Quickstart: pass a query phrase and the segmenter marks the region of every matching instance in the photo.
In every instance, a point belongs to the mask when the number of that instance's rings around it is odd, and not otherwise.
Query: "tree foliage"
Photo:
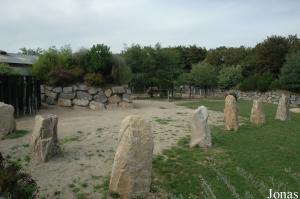
[[[208,88],[214,88],[217,86],[217,82],[218,80],[216,71],[212,65],[205,63],[198,63],[200,64],[193,65],[191,72],[192,80],[193,78],[193,83],[197,86],[207,89]]]
[[[89,52],[88,53],[89,64],[88,67],[88,71],[92,73],[101,73],[104,75],[108,75],[111,73],[112,65],[112,54],[109,47],[103,44],[96,44],[98,45],[93,45]]]
[[[8,65],[9,64],[0,63],[0,75],[17,75],[19,74],[18,71],[17,71],[13,68]]]
[[[242,69],[240,65],[236,65],[238,66],[229,66],[222,68],[220,72],[219,73],[218,79],[218,83],[220,87],[220,88],[225,89],[229,89],[237,85],[242,79]]]
[[[296,92],[300,92],[300,51],[298,51],[298,53],[293,54],[289,56],[288,55],[287,61],[284,65],[281,71],[280,80],[281,86],[285,89],[290,90]]]

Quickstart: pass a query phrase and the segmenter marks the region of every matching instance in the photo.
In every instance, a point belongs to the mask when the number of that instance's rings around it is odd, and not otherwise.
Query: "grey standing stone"
[[[14,133],[16,129],[16,123],[14,117],[14,108],[12,105],[6,104],[2,102],[0,102],[0,136],[5,135],[12,133]]]
[[[36,156],[39,161],[45,162],[55,155],[60,151],[58,143],[57,130],[58,117],[55,115],[50,115],[52,114],[48,115],[37,115],[35,118],[35,123],[31,141],[33,148],[34,155]]]
[[[285,121],[290,119],[289,102],[289,97],[287,95],[283,94],[282,95],[279,101],[276,114],[275,119],[282,120],[280,121]]]
[[[250,121],[255,124],[264,124],[265,122],[265,114],[263,110],[263,104],[261,99],[257,100],[253,100],[253,104],[251,112]]]
[[[126,117],[122,122],[120,132],[119,139],[119,143],[116,152],[115,156],[110,180],[109,189],[112,192],[117,192],[122,198],[126,199],[142,197],[146,197],[150,190],[151,181],[152,163],[153,148],[154,146],[153,137],[149,123],[146,123],[143,119],[138,116],[131,115]]]
[[[93,99],[97,102],[106,103],[107,101],[107,96],[106,98],[105,94],[101,93],[97,93],[99,94],[93,96]]]
[[[200,106],[199,108],[194,111],[191,124],[192,130],[191,136],[190,147],[196,147],[194,146],[205,147],[211,147],[212,145],[211,136],[211,132],[208,125],[208,117],[209,117],[207,109],[205,106]]]

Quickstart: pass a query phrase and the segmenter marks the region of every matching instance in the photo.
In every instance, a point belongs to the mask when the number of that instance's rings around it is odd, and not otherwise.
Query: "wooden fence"
[[[14,106],[15,110],[15,115],[17,116],[30,114],[34,114],[38,111],[41,106],[41,98],[40,83],[35,77],[31,76],[0,76],[0,101]]]

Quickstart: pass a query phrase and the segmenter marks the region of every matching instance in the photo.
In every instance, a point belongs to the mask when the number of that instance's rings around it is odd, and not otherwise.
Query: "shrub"
[[[35,198],[37,191],[37,185],[35,181],[27,174],[22,172],[21,170],[21,166],[13,162],[4,159],[1,153],[0,154],[0,196],[2,196],[6,198],[18,199],[20,198],[24,199]]]
[[[283,67],[281,71],[280,80],[280,82],[283,88],[288,90],[296,92],[300,92],[300,52],[288,56],[288,57],[286,62]]]
[[[192,80],[193,78],[193,83],[197,86],[205,88],[212,88],[217,86],[217,77],[216,72],[213,67],[212,65],[204,63],[200,63],[196,65],[193,65],[191,72]]]
[[[113,57],[113,66],[112,70],[111,75],[115,83],[124,84],[126,84],[130,82],[132,78],[132,73],[131,68],[127,65],[126,65],[125,61],[122,57],[115,55]]]
[[[220,87],[221,88],[225,89],[229,89],[235,86],[241,81],[242,77],[242,70],[241,66],[237,65],[239,66],[228,66],[223,67],[220,71],[220,73],[218,77],[218,83]]]
[[[19,73],[7,64],[0,63],[0,75],[18,75]]]
[[[246,78],[240,83],[239,88],[241,91],[245,91],[256,90],[256,88],[257,76],[250,76]]]
[[[89,73],[85,75],[84,79],[87,85],[92,86],[102,86],[105,82],[102,75],[100,74],[93,73]]]
[[[54,86],[65,86],[74,83],[76,83],[76,78],[72,72],[71,70],[68,70],[62,67],[58,67],[50,71],[48,77],[48,84]]]
[[[112,67],[112,52],[111,54],[110,49],[108,46],[101,44],[96,44],[98,45],[93,45],[89,52],[88,53],[88,57],[89,61],[88,70],[90,73],[101,73],[105,75],[110,75]]]
[[[265,92],[269,90],[272,82],[273,80],[273,76],[270,72],[266,72],[261,75],[257,75],[257,80],[256,84],[257,90],[261,92]]]

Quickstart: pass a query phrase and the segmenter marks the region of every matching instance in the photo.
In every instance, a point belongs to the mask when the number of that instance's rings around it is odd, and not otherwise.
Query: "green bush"
[[[300,92],[300,52],[298,52],[287,57],[287,60],[283,67],[281,71],[280,80],[280,82],[283,88],[294,92]]]
[[[9,64],[0,63],[0,75],[18,75],[19,73],[13,68],[8,65]]]
[[[75,80],[77,80],[74,74],[71,70],[68,70],[62,67],[59,67],[54,69],[49,72],[48,79],[47,83],[50,85],[55,86],[64,86],[72,84],[78,82]]]
[[[257,76],[250,76],[246,78],[239,84],[239,89],[242,91],[251,91],[256,90],[256,88]]]
[[[241,66],[237,65],[239,66],[226,66],[221,69],[218,78],[218,83],[220,87],[221,88],[225,89],[229,89],[235,86],[241,81],[242,77],[242,70]]]
[[[23,199],[28,199],[35,198],[37,191],[37,185],[35,181],[27,174],[22,172],[21,170],[21,166],[16,163],[3,158],[2,154],[0,152],[0,196],[2,196],[5,198],[18,199],[22,198]]]
[[[112,54],[109,47],[103,44],[96,44],[98,45],[93,45],[89,52],[88,53],[88,61],[89,59],[88,71],[91,73],[101,73],[104,75],[110,75],[112,67]]]
[[[113,66],[112,70],[111,75],[115,83],[124,84],[126,84],[130,82],[132,78],[132,73],[131,68],[127,65],[126,65],[125,61],[122,57],[115,55],[113,57]]]
[[[274,79],[272,74],[270,72],[266,72],[262,74],[257,76],[257,82],[256,86],[258,91],[263,92],[265,92],[269,90],[272,82],[273,82]]]
[[[91,73],[87,73],[84,78],[84,82],[85,81],[87,85],[92,86],[100,86],[104,85],[105,82],[102,75],[101,74]]]
[[[192,75],[193,82],[195,85],[206,89],[207,88],[213,88],[217,86],[217,81],[218,81],[217,77],[217,73],[213,67],[212,65],[205,63],[200,63],[196,65],[193,65],[191,72],[191,77]]]

